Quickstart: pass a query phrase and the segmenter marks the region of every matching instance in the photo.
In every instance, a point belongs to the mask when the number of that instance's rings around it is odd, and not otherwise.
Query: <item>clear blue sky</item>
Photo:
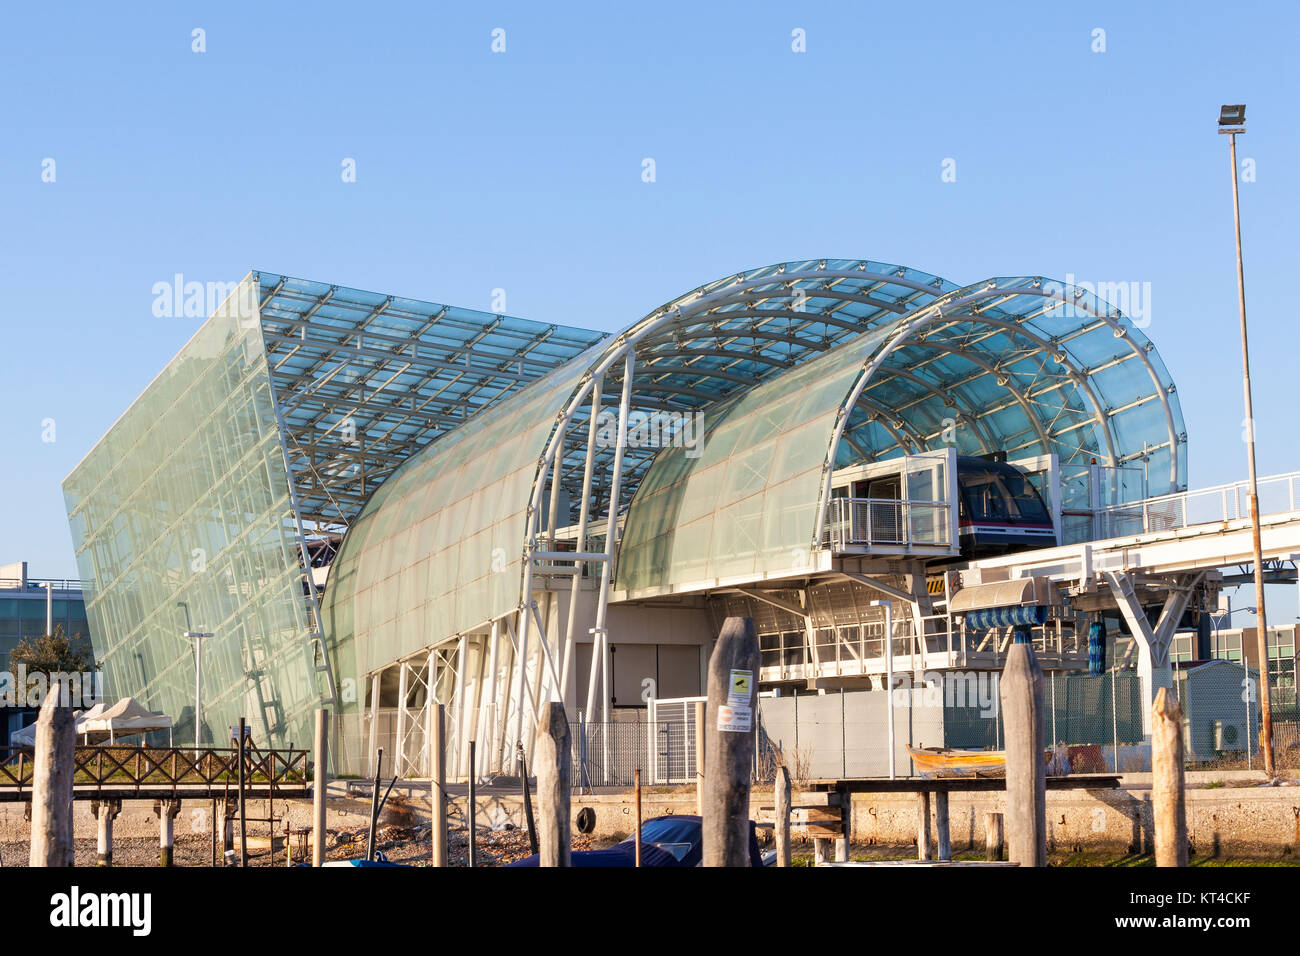
[[[1295,44],[1300,18],[1294,5],[1198,3],[610,4],[311,4],[295,14],[278,3],[10,5],[0,17],[0,162],[3,378],[0,562],[26,558],[35,574],[76,576],[60,481],[197,327],[199,320],[152,315],[156,281],[235,281],[251,267],[486,310],[500,287],[509,312],[535,319],[615,330],[698,283],[753,266],[806,257],[860,257],[903,263],[964,283],[997,274],[1151,283],[1151,335],[1178,384],[1188,428],[1194,488],[1245,476],[1227,141],[1214,131],[1220,103],[1247,102],[1249,131],[1239,143],[1257,178],[1241,186],[1261,475],[1300,468],[1293,428],[1298,330],[1285,303],[1296,260],[1299,148]],[[342,182],[341,163],[356,160],[356,183]],[[642,182],[642,159],[655,160],[656,182]],[[505,53],[491,51],[493,29],[505,29]],[[56,441],[42,442],[42,420],[55,419]],[[792,30],[805,31],[806,53],[792,52]],[[194,28],[205,30],[206,53],[192,52]],[[55,182],[42,182],[43,160],[55,160]],[[956,182],[942,181],[944,160],[955,160]],[[1278,609],[1297,613],[1289,588]]]

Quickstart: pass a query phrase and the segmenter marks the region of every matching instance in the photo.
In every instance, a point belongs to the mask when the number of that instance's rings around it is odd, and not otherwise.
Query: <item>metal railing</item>
[[[950,525],[950,506],[948,502],[913,500],[861,498],[834,498],[828,504],[824,541],[834,550],[842,550],[846,547],[869,547],[876,545],[912,547],[917,545],[931,547],[951,547],[953,543]]]
[[[54,591],[84,591],[88,589],[92,582],[78,579],[60,579],[34,578],[28,577],[25,581],[20,578],[0,578],[0,590],[23,590],[44,593],[47,583],[53,586]]]
[[[794,660],[786,660],[786,649],[761,649],[760,681],[768,682],[854,676],[879,676],[886,670],[886,644],[883,621],[869,621],[864,623],[815,627],[811,652],[805,643]],[[894,673],[971,665],[999,666],[1013,635],[1011,626],[975,631],[966,626],[963,615],[939,614],[922,616],[923,635],[916,632],[915,619],[909,615],[894,618],[892,655]],[[1031,626],[1029,635],[1038,655],[1049,661],[1074,663],[1087,662],[1087,629],[1075,628],[1063,615],[1051,615],[1045,623]]]
[[[155,791],[190,787],[207,788],[236,783],[239,771],[238,748],[205,748],[196,752],[193,747],[148,748],[107,745],[75,748],[73,764],[73,787],[117,790],[136,789]],[[276,790],[305,790],[308,784],[307,750],[268,750],[246,749],[244,757],[245,778],[251,786]],[[31,748],[0,747],[0,789],[15,788],[20,793],[32,788],[34,775],[34,756]]]
[[[1175,493],[1099,509],[1096,515],[1098,539],[1174,530],[1194,525],[1216,523],[1248,518],[1248,481],[1240,481],[1204,489]],[[1297,511],[1297,502],[1300,498],[1300,471],[1265,477],[1258,480],[1260,515]]]

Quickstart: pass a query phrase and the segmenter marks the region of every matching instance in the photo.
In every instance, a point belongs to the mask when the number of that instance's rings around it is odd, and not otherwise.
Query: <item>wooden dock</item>
[[[850,778],[820,779],[809,781],[805,790],[796,797],[791,809],[792,822],[805,826],[805,832],[814,839],[814,863],[819,864],[829,863],[829,845],[833,840],[835,863],[849,862],[848,846],[851,833],[852,794],[857,793],[912,793],[916,795],[918,808],[918,861],[930,861],[930,805],[932,795],[935,803],[935,836],[937,862],[951,861],[951,843],[948,808],[949,794],[956,792],[997,792],[1006,790],[1006,778],[993,776],[964,776],[966,777]],[[1046,781],[1047,790],[1101,790],[1118,788],[1120,777],[1115,774],[1077,774],[1064,776],[1047,776]]]

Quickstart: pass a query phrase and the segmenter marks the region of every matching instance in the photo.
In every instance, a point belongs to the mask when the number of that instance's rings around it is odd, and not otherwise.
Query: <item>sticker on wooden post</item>
[[[751,695],[753,674],[752,670],[731,669],[728,686],[727,704],[718,706],[718,731],[746,733],[753,729],[753,716],[751,702]]]

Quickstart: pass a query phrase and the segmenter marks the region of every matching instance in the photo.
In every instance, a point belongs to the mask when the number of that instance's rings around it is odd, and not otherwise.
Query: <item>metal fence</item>
[[[669,725],[639,719],[603,723],[580,721],[571,726],[572,766],[571,785],[581,792],[596,787],[629,787],[633,785],[637,769],[643,770],[643,780],[649,782],[647,771],[651,764],[651,740],[657,740],[661,727],[666,734],[684,734],[683,724]]]
[[[1005,744],[997,671],[944,673],[941,680],[900,687],[893,692],[854,690],[760,698],[754,770],[755,780],[770,781],[783,763],[797,779],[882,776],[889,773],[888,712],[892,705],[895,737],[894,766],[900,776],[914,773],[907,746],[1000,750]],[[1100,675],[1052,672],[1044,676],[1044,738],[1052,748],[1063,748],[1072,772],[1142,772],[1150,769],[1141,683],[1135,670],[1113,670]],[[1172,688],[1184,712],[1185,752],[1192,767],[1260,768],[1258,673],[1226,660],[1175,668]],[[623,732],[650,742],[615,751],[639,759],[643,782],[654,784],[694,784],[696,767],[694,704],[699,698],[655,701],[653,722],[628,725],[639,730]],[[1300,768],[1300,716],[1288,686],[1273,688],[1275,756],[1279,767]],[[605,778],[631,782],[631,769],[612,766]]]

